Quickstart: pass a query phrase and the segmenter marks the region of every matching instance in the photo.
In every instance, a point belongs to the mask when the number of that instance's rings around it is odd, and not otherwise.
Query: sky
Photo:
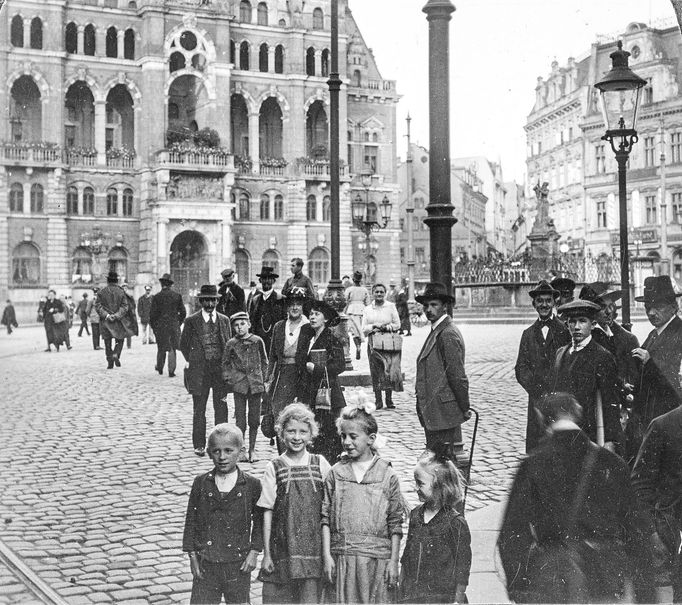
[[[553,59],[564,67],[569,57],[580,59],[586,56],[599,35],[614,37],[623,32],[630,22],[643,22],[659,28],[677,25],[670,0],[453,0],[456,9],[450,22],[450,84],[451,158],[482,155],[493,161],[501,161],[504,179],[524,182],[526,146],[523,127],[534,103],[537,77],[548,77]],[[372,48],[383,78],[397,80],[397,90],[402,97],[397,107],[398,135],[397,147],[399,156],[404,157],[406,150],[406,115],[410,113],[412,141],[428,148],[428,23],[422,9],[427,0],[347,0],[368,45]]]

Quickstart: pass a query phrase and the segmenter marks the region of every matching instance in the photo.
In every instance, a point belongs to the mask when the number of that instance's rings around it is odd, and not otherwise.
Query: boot
[[[378,389],[374,391],[375,395],[375,405],[377,410],[381,409],[383,408],[383,404],[381,391],[382,390]]]
[[[385,399],[386,403],[386,408],[389,409],[395,409],[395,406],[392,400],[392,391],[388,389],[386,391],[386,395]]]
[[[361,341],[360,337],[354,337],[353,339],[355,344],[356,350],[356,360],[360,360],[361,356]]]

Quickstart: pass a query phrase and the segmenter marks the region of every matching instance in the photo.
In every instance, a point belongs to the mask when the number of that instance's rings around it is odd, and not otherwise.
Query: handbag
[[[66,314],[63,312],[55,312],[53,315],[53,322],[56,324],[66,322]]]
[[[372,348],[379,351],[394,352],[400,352],[402,349],[402,335],[392,332],[377,332],[372,334]]]
[[[331,387],[330,389],[328,374],[325,366],[324,375],[316,394],[315,405],[316,410],[325,411],[331,411]]]

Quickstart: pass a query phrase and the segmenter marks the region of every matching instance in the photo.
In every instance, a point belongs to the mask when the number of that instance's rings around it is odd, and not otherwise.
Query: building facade
[[[218,281],[221,268],[234,265],[240,283],[248,284],[263,265],[274,266],[283,284],[291,257],[302,257],[314,282],[324,288],[330,277],[329,102],[327,82],[330,70],[330,1],[166,0],[6,0],[0,14],[2,25],[0,72],[3,102],[10,110],[0,124],[0,232],[0,287],[29,318],[47,287],[78,297],[114,269],[138,291],[169,271],[179,291],[188,299],[202,283]],[[351,224],[350,198],[363,189],[356,174],[372,172],[371,194],[398,201],[395,161],[395,82],[383,79],[344,1],[339,10],[339,67],[343,83],[340,103],[341,195],[341,272],[353,271],[356,233]],[[378,276],[391,271],[389,263],[399,255],[396,229],[381,234],[383,255],[376,262]]]

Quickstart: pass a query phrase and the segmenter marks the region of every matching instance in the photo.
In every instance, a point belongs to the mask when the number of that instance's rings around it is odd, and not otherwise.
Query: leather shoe
[[[203,448],[195,448],[194,451],[195,455],[202,457],[205,456],[205,449]]]
[[[107,367],[107,369],[113,369],[114,365],[114,363],[113,361],[109,361]]]
[[[396,409],[396,406],[392,403],[387,403],[386,405],[386,409]]]
[[[48,348],[43,351],[45,352],[50,352],[52,351],[51,348]]]
[[[102,350],[102,347],[94,347],[94,350]]]
[[[170,378],[175,377],[175,373],[173,373],[169,372],[169,376]]]
[[[113,361],[116,367],[121,367],[121,365],[120,361],[118,357],[114,357],[114,359]]]
[[[357,349],[356,352],[356,360],[360,360],[361,358],[361,353],[360,349]]]
[[[163,374],[163,370],[161,369],[157,366],[155,366],[155,370],[161,375]]]

